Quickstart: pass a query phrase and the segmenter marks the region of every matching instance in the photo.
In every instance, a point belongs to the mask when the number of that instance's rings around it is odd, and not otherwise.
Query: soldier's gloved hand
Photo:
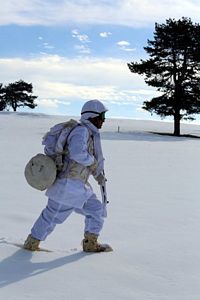
[[[104,174],[100,173],[98,176],[94,177],[96,181],[97,181],[99,185],[104,185],[107,180],[108,179],[106,179]]]
[[[89,166],[89,169],[92,174],[96,174],[95,173],[97,169],[97,166],[98,164],[96,159],[94,159],[94,163],[93,164]]]

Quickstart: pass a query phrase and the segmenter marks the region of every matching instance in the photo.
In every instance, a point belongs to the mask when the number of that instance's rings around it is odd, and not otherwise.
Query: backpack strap
[[[63,154],[66,154],[65,150],[64,150],[66,147],[68,143],[68,139],[73,130],[79,126],[81,126],[81,124],[79,123],[77,124],[73,127],[72,127],[67,136],[66,139],[65,143],[63,147]]]

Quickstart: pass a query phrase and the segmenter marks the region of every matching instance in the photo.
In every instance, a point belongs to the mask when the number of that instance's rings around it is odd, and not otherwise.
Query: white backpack
[[[74,128],[80,124],[76,121],[72,119],[66,122],[57,124],[48,131],[43,138],[42,143],[45,147],[44,148],[44,154],[40,153],[30,159],[25,168],[24,174],[27,181],[30,186],[41,191],[45,190],[53,184],[56,178],[57,172],[58,171],[62,170],[63,164],[63,155],[67,155],[67,139],[69,135]]]

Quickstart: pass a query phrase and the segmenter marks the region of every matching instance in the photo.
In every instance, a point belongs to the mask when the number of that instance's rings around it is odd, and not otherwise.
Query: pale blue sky
[[[33,84],[34,92],[38,97],[38,107],[33,111],[54,114],[78,115],[82,105],[85,101],[96,98],[104,101],[109,109],[108,117],[120,117],[146,119],[152,118],[150,114],[140,109],[144,100],[150,100],[152,96],[156,95],[155,90],[145,84],[142,77],[131,73],[127,66],[127,62],[135,61],[145,57],[144,47],[147,43],[147,39],[152,39],[154,30],[155,22],[164,23],[167,18],[191,17],[192,21],[199,22],[200,10],[199,0],[188,1],[184,0],[166,0],[162,1],[154,0],[117,0],[109,1],[81,0],[75,1],[59,0],[55,1],[35,0],[9,0],[1,2],[0,30],[1,45],[0,50],[0,82],[6,84],[21,79]]]

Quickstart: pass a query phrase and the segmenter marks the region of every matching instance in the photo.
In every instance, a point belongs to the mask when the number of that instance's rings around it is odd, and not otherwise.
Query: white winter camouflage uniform
[[[47,206],[42,212],[40,216],[34,225],[31,231],[32,236],[40,240],[44,240],[57,224],[62,223],[73,211],[85,215],[85,232],[90,232],[98,235],[103,225],[103,218],[102,213],[103,209],[101,201],[98,200],[91,187],[88,183],[88,177],[91,175],[90,166],[97,162],[97,167],[94,175],[98,176],[103,171],[104,163],[101,146],[99,130],[89,121],[84,119],[85,116],[80,119],[80,126],[75,127],[71,132],[68,138],[68,145],[69,153],[65,157],[63,170],[60,174],[52,186],[47,189],[46,194],[49,198]]]

